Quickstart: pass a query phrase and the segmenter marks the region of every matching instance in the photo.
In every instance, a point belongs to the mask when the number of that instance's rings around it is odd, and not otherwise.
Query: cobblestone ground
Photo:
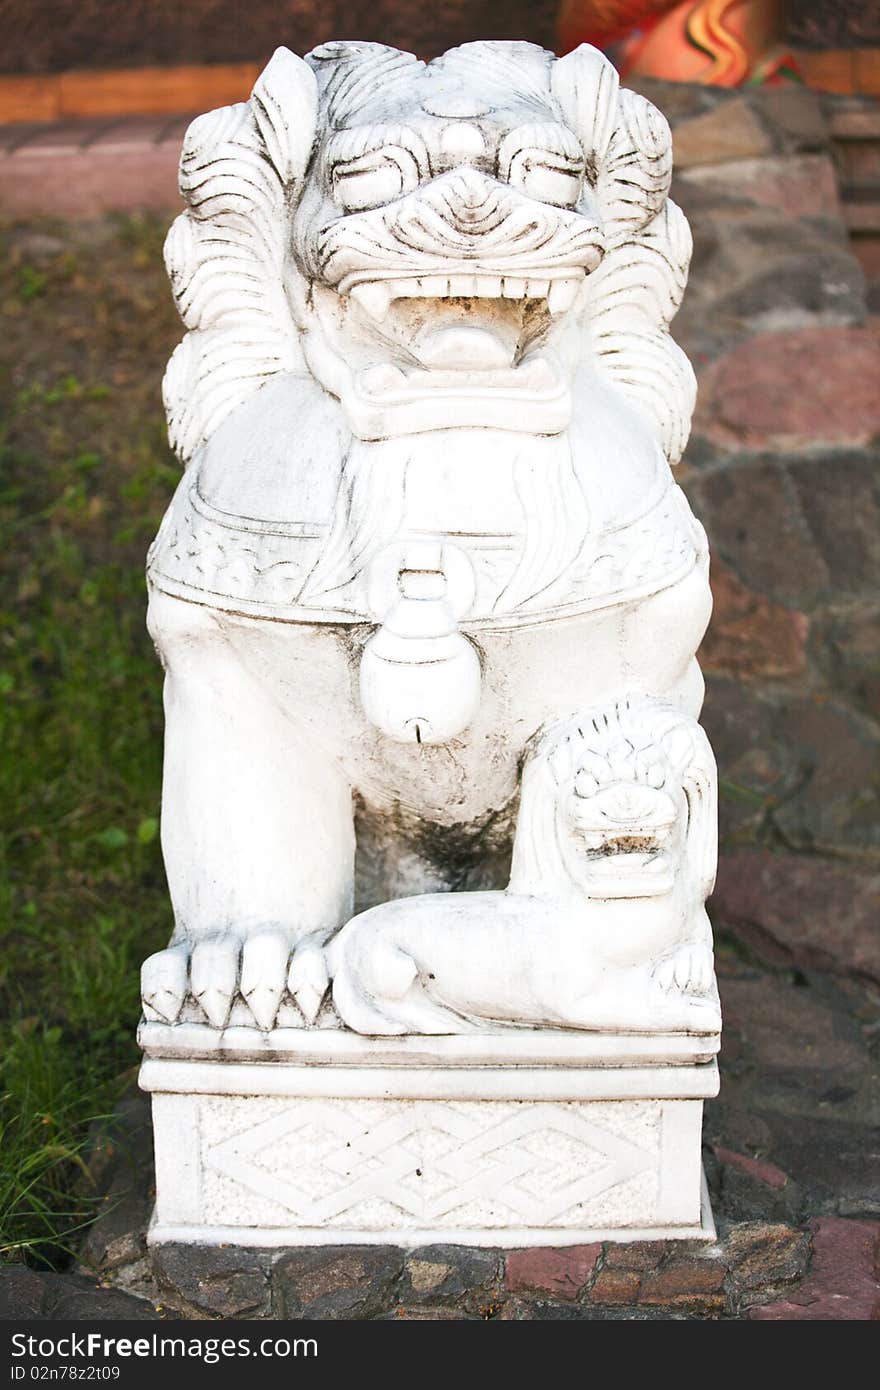
[[[41,1275],[17,1266],[3,1271],[1,1289],[13,1313],[51,1317],[158,1317],[175,1309],[193,1317],[696,1318],[863,1320],[880,1316],[875,1260],[880,1232],[878,1063],[880,971],[875,905],[880,884],[880,818],[877,814],[880,737],[880,606],[876,581],[880,551],[878,488],[880,321],[869,313],[864,276],[846,238],[826,120],[817,97],[797,88],[732,93],[646,83],[674,126],[678,169],[673,193],[691,220],[696,248],[690,287],[674,331],[697,367],[701,388],[693,436],[680,476],[712,544],[716,615],[700,656],[707,678],[706,723],[721,771],[721,866],[713,904],[725,1018],[721,1096],[706,1107],[705,1160],[719,1232],[717,1247],[647,1244],[507,1252],[454,1249],[331,1248],[292,1253],[166,1248],[148,1264],[143,1243],[149,1199],[147,1113],[141,1098],[126,1101],[116,1137],[100,1146],[95,1159],[108,1193],[106,1214],[91,1228],[76,1275]]]

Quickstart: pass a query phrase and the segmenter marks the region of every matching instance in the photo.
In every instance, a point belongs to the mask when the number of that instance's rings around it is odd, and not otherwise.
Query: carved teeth
[[[505,277],[502,281],[502,294],[504,298],[520,299],[525,297],[527,282],[521,278],[513,277]]]
[[[385,282],[377,281],[359,283],[353,286],[350,292],[352,297],[371,317],[380,322],[386,317],[392,298],[391,287]]]
[[[500,297],[501,293],[501,278],[492,276],[476,276],[474,279],[475,288],[474,293],[477,297],[494,298]]]
[[[573,279],[555,280],[550,286],[547,298],[548,307],[552,315],[558,314],[571,308],[578,293],[580,281]]]
[[[583,279],[574,276],[552,280],[548,278],[475,274],[457,274],[449,277],[429,276],[359,282],[351,287],[349,294],[374,320],[383,321],[393,300],[403,298],[461,298],[546,299],[551,313],[556,314],[571,308]]]

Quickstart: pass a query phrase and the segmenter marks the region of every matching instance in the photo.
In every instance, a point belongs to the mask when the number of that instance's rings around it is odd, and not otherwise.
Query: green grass
[[[171,924],[157,835],[162,739],[160,670],[144,628],[143,556],[179,473],[165,440],[159,392],[162,365],[180,333],[161,265],[162,225],[150,220],[105,220],[94,225],[9,225],[0,233],[1,293],[4,328],[0,360],[0,920],[0,1254],[34,1263],[62,1264],[95,1201],[82,1155],[92,1120],[108,1111],[137,1064],[138,970],[143,957],[165,941]]]

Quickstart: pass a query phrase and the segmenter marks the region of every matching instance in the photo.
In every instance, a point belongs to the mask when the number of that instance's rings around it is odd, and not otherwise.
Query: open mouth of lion
[[[336,289],[357,312],[363,331],[368,332],[379,353],[355,373],[353,411],[358,432],[367,437],[446,425],[476,425],[554,433],[568,426],[571,407],[569,382],[550,340],[554,325],[573,307],[585,278],[584,270],[569,267],[512,275],[472,269],[442,275],[349,279]]]
[[[591,835],[588,831],[581,830],[581,850],[584,857],[584,874],[591,896],[610,898],[658,896],[670,892],[673,886],[674,872],[672,857],[665,849],[672,828],[663,826],[642,835],[622,835],[612,838]]]

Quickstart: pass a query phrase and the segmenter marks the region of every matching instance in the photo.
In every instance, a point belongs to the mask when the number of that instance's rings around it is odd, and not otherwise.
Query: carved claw
[[[148,1021],[172,1024],[176,1022],[186,996],[188,979],[188,952],[185,947],[171,947],[150,956],[143,964],[141,971],[141,991],[144,1014]]]
[[[297,948],[290,965],[287,982],[288,989],[308,1023],[314,1023],[329,986],[329,978],[323,950],[316,940],[305,939]]]
[[[256,1023],[261,1029],[268,1030],[273,1027],[286,984],[289,949],[286,937],[281,933],[261,933],[246,940],[242,952],[240,992],[248,1005]]]
[[[217,1028],[226,1027],[238,984],[240,946],[237,939],[220,937],[199,941],[193,949],[191,959],[191,993],[203,1009],[210,1023]]]
[[[678,990],[683,993],[702,995],[710,992],[714,976],[714,957],[711,949],[703,945],[686,945],[657,963],[653,971],[654,980],[666,991]]]

